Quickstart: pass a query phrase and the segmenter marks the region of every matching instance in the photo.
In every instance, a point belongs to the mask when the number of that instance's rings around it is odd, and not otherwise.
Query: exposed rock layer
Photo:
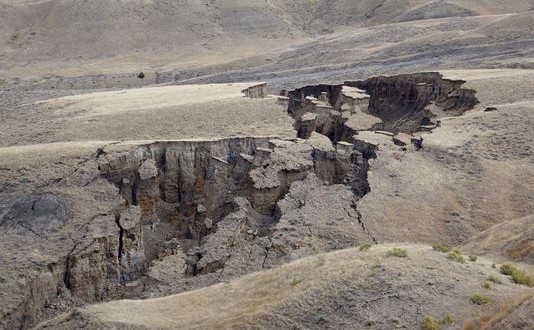
[[[287,140],[252,137],[199,141],[156,142],[115,151],[100,149],[65,178],[44,189],[72,187],[90,195],[99,205],[99,210],[77,225],[65,212],[68,203],[56,194],[40,191],[14,204],[0,222],[2,231],[11,232],[29,230],[38,235],[48,235],[62,229],[73,244],[68,254],[60,256],[26,281],[26,299],[2,317],[3,327],[25,328],[32,326],[46,307],[63,300],[90,302],[138,296],[149,282],[147,276],[152,265],[169,257],[178,257],[184,266],[182,277],[204,276],[220,270],[236,276],[316,253],[348,247],[361,242],[376,242],[373,233],[368,230],[356,207],[357,200],[371,190],[367,181],[368,160],[376,156],[376,146],[357,139],[358,130],[378,128],[413,133],[442,113],[458,115],[475,105],[474,91],[461,89],[462,81],[445,80],[437,73],[374,78],[363,82],[348,82],[343,85],[325,85],[309,86],[289,92],[278,101],[288,103],[288,112],[295,120],[295,127],[299,138]],[[375,115],[383,121],[379,124],[362,124],[357,129],[349,123],[351,118],[367,118]],[[243,91],[248,97],[265,97],[265,85],[257,85]]]

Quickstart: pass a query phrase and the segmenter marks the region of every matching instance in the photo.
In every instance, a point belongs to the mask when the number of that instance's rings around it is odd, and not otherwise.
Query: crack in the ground
[[[269,255],[270,251],[270,248],[269,247],[265,247],[265,256],[262,262],[262,269],[265,269],[265,264]]]
[[[22,223],[19,223],[20,226],[25,229],[29,231],[33,234],[40,238],[41,239],[46,239],[46,236],[41,235],[40,233],[36,231],[32,228]]]

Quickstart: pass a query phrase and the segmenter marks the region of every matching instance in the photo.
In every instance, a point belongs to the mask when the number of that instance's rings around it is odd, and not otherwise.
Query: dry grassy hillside
[[[514,219],[501,224],[496,225],[474,236],[464,245],[463,249],[472,253],[479,255],[483,255],[490,256],[496,260],[504,261],[510,260],[527,263],[534,267],[534,243],[532,239],[534,236],[534,214],[520,219]]]
[[[368,252],[356,248],[302,259],[272,270],[252,274],[234,281],[174,296],[142,301],[120,301],[84,308],[41,325],[36,329],[69,329],[82,327],[88,329],[114,328],[119,329],[250,329],[279,329],[283,328],[326,329],[387,329],[398,328],[419,329],[425,317],[443,321],[443,329],[457,329],[466,321],[482,313],[498,309],[500,305],[510,304],[523,295],[523,301],[531,300],[533,292],[511,283],[508,278],[499,274],[487,261],[460,263],[429,247],[409,245],[401,247],[407,254],[406,258],[390,255],[395,245],[373,246]],[[502,317],[515,313],[513,322],[522,319],[526,322],[515,329],[530,329],[534,324],[528,318],[528,310],[522,310],[516,305],[506,311]],[[470,300],[477,294],[489,299],[486,304],[478,305]],[[501,284],[491,284],[491,290],[484,289],[484,284],[490,276]]]
[[[530,0],[520,0],[505,4],[495,0],[477,1],[436,1],[422,0],[398,1],[386,0],[346,1],[305,0],[295,1],[262,0],[246,1],[239,0],[165,1],[161,0],[93,1],[59,0],[49,1],[0,1],[0,70],[9,78],[69,76],[90,73],[130,72],[139,70],[152,71],[226,63],[233,60],[264,55],[269,52],[293,46],[322,35],[343,31],[350,27],[362,28],[392,23],[439,18],[518,13],[532,10],[534,2]]]

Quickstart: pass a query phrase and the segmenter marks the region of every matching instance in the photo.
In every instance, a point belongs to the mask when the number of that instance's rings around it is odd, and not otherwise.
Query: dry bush
[[[465,263],[465,259],[461,252],[457,250],[452,250],[454,251],[449,252],[447,256],[448,258],[456,261],[461,263]]]
[[[426,316],[423,318],[422,325],[422,329],[425,330],[440,330],[441,327],[440,327],[439,323],[430,316]]]
[[[433,244],[432,247],[435,250],[443,253],[447,253],[451,251],[451,249],[447,246],[441,244],[435,243],[437,244]]]
[[[490,298],[486,296],[481,295],[477,293],[471,296],[470,299],[473,304],[480,305],[484,305],[490,302]]]
[[[407,251],[404,249],[396,247],[395,246],[392,250],[387,253],[388,256],[403,257],[407,257]]]
[[[526,286],[533,287],[534,285],[534,278],[526,273],[526,272],[514,266],[507,264],[503,264],[500,269],[500,270],[502,274],[511,276],[514,283],[519,284],[528,285]]]

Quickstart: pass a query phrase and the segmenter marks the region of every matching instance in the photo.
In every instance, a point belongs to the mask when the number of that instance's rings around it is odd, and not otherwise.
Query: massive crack
[[[143,240],[144,265],[149,266],[152,261],[158,259],[162,252],[161,245],[176,238],[184,253],[191,251],[188,261],[189,273],[194,275],[213,272],[223,267],[228,257],[216,258],[208,262],[205,252],[200,249],[206,242],[205,238],[217,232],[220,222],[227,217],[242,212],[245,222],[240,230],[254,237],[267,237],[282,215],[277,205],[290,190],[293,183],[304,179],[312,173],[331,185],[343,184],[349,186],[354,193],[361,197],[369,190],[365,177],[367,168],[366,159],[356,151],[346,154],[346,148],[334,149],[326,139],[316,136],[309,140],[282,140],[263,138],[238,138],[213,141],[185,141],[157,143],[140,147],[131,153],[119,157],[101,156],[99,164],[102,176],[118,187],[125,201],[124,207],[133,206],[139,207],[143,226],[142,237],[136,238]],[[119,223],[120,232],[119,249],[122,250],[123,230]]]
[[[58,299],[59,287],[65,287],[73,297],[89,302],[129,297],[139,297],[144,289],[150,290],[150,276],[162,283],[166,281],[151,272],[169,257],[181,259],[185,266],[182,276],[190,281],[217,272],[216,281],[275,266],[295,258],[350,246],[370,240],[377,243],[357,208],[357,202],[370,191],[367,175],[370,160],[377,157],[377,146],[357,137],[364,130],[386,130],[404,145],[411,144],[401,134],[408,134],[438,126],[440,116],[459,115],[477,104],[474,91],[461,89],[463,82],[443,79],[438,73],[422,74],[372,78],[365,81],[333,85],[308,86],[281,94],[280,101],[288,103],[288,112],[294,119],[297,138],[281,140],[274,137],[246,137],[201,141],[166,141],[137,146],[127,151],[117,152],[108,150],[111,145],[99,149],[69,174],[68,180],[62,179],[49,185],[78,185],[82,190],[93,191],[111,184],[115,189],[101,188],[116,194],[109,203],[109,210],[86,221],[83,249],[78,241],[66,256],[61,258],[41,275],[47,277],[46,290],[56,292],[56,297],[48,296],[43,301]],[[9,318],[8,326],[23,328],[29,327],[43,306],[30,295],[25,305],[21,305]],[[260,85],[243,91],[249,97],[265,97],[265,85]],[[43,284],[31,283],[32,290],[38,290]]]
[[[280,94],[288,100],[288,112],[295,120],[295,129],[299,137],[308,138],[315,132],[325,135],[335,144],[358,150],[365,160],[358,163],[365,167],[363,178],[367,182],[368,160],[376,157],[376,146],[357,138],[359,131],[388,131],[393,137],[393,142],[405,150],[407,145],[413,145],[416,150],[423,148],[423,138],[411,134],[422,131],[429,131],[440,125],[439,117],[458,116],[471,109],[478,103],[474,90],[461,88],[465,81],[445,79],[438,73],[431,72],[426,73],[371,78],[364,81],[349,81],[339,85],[310,85],[291,91],[284,91]],[[358,221],[364,230],[376,244],[376,239],[367,229],[360,213],[354,203],[353,208],[358,213]],[[362,197],[371,190],[367,183],[364,190],[359,192]]]

